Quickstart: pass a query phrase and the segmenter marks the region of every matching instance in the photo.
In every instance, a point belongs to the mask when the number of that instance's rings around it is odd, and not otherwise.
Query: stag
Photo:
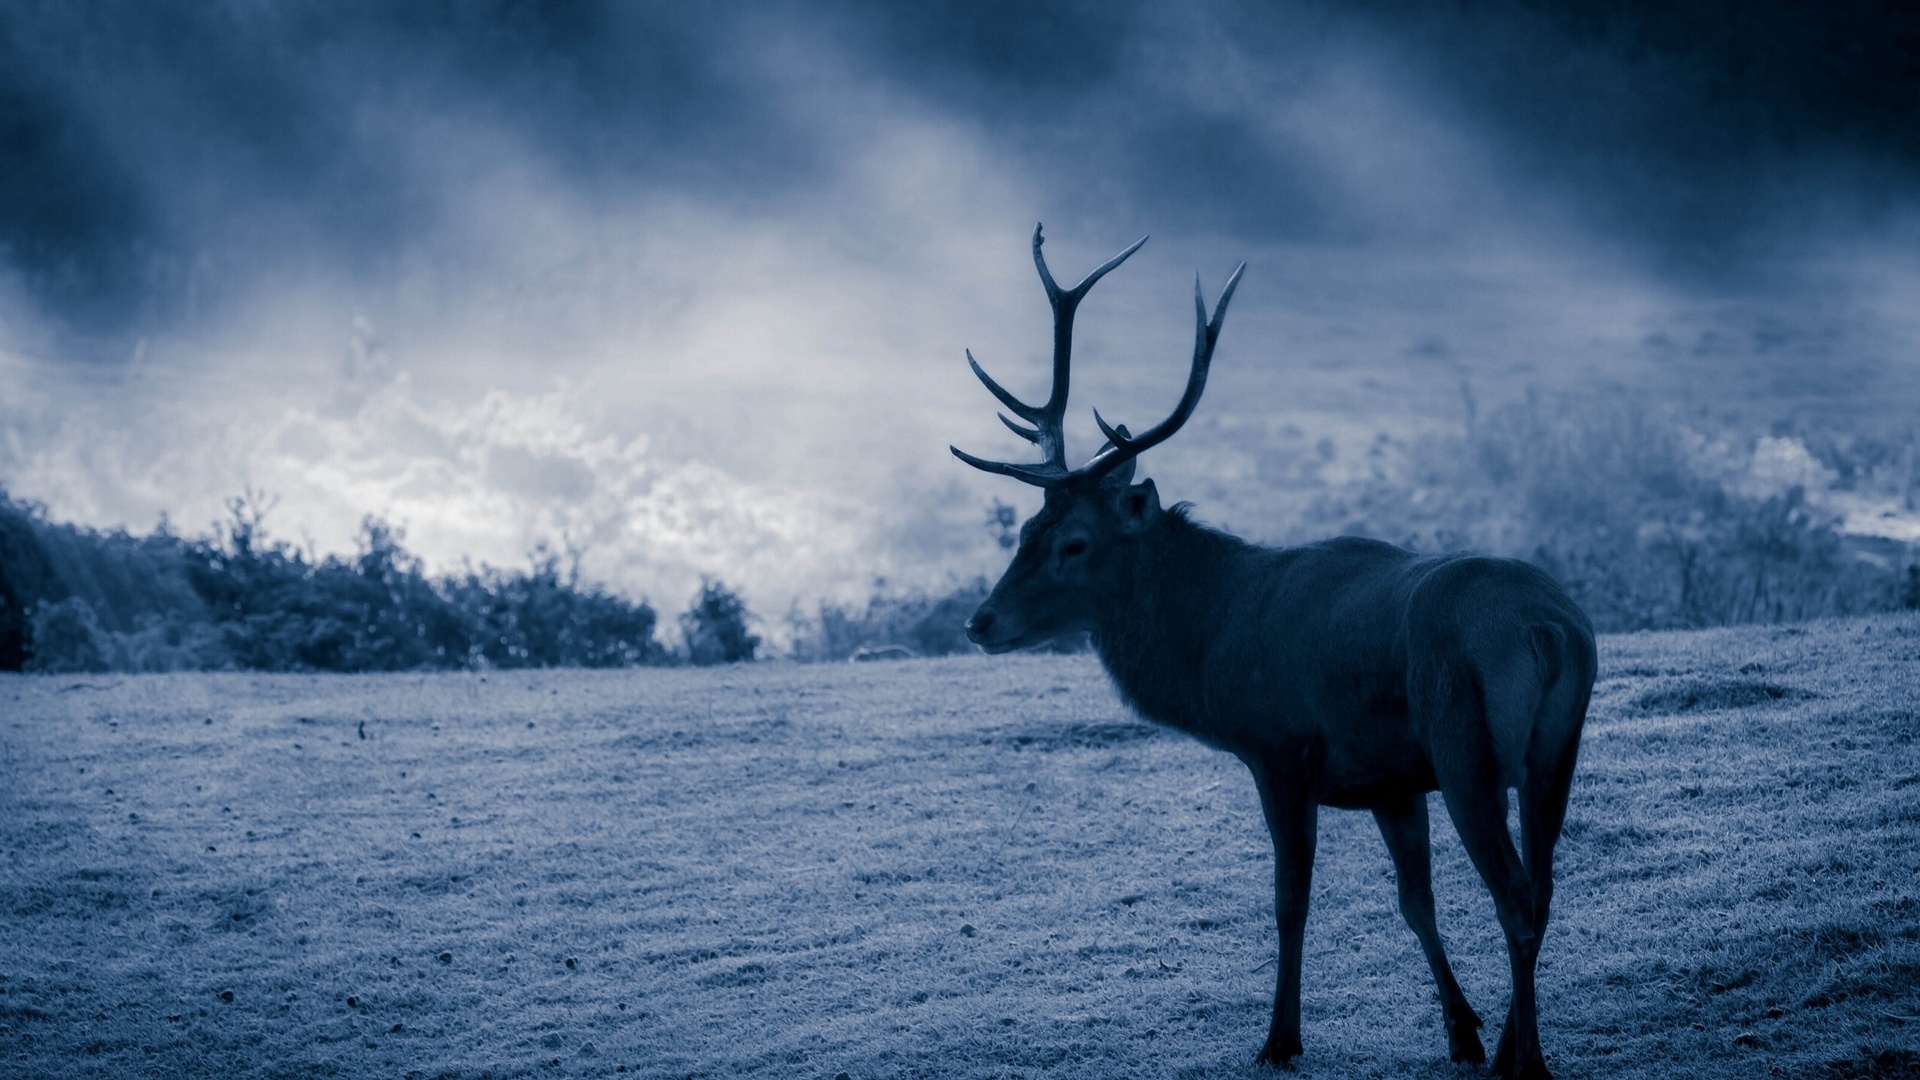
[[[989,461],[952,449],[968,465],[1044,488],[1044,506],[1023,525],[1011,565],[965,626],[971,639],[989,653],[1005,652],[1084,630],[1122,697],[1141,714],[1237,756],[1250,769],[1274,847],[1278,965],[1270,1028],[1257,1062],[1282,1066],[1299,1053],[1302,949],[1320,806],[1371,811],[1396,869],[1400,913],[1419,940],[1438,988],[1453,1061],[1484,1062],[1480,1021],[1455,980],[1438,932],[1431,883],[1427,792],[1437,791],[1495,905],[1511,967],[1511,999],[1491,1071],[1500,1077],[1548,1077],[1536,1017],[1535,969],[1553,891],[1552,866],[1596,669],[1595,640],[1588,619],[1548,575],[1524,562],[1471,555],[1422,556],[1379,541],[1347,537],[1287,549],[1256,545],[1193,521],[1184,503],[1163,509],[1152,479],[1132,482],[1137,457],[1179,431],[1201,398],[1222,319],[1245,266],[1235,269],[1209,317],[1197,276],[1195,346],[1185,392],[1167,419],[1136,435],[1093,414],[1107,442],[1084,466],[1068,467],[1063,428],[1075,311],[1092,286],[1145,243],[1144,237],[1067,290],[1054,283],[1036,227],[1031,247],[1054,317],[1052,390],[1044,406],[1029,406],[996,383],[967,352],[968,363],[990,392],[1025,424],[999,417],[1045,456],[1038,464]],[[1507,831],[1508,788],[1518,790],[1519,847]]]

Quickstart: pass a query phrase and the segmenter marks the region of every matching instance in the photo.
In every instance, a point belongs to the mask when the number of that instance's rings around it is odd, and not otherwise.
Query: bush
[[[613,667],[665,662],[666,653],[654,639],[656,615],[646,603],[635,604],[579,582],[576,559],[562,575],[559,556],[537,551],[530,573],[482,570],[446,584],[447,597],[458,615],[474,628],[471,658],[495,666],[550,666]]]
[[[703,579],[702,587],[689,610],[680,615],[680,624],[686,642],[688,661],[701,666],[753,660],[761,638],[748,632],[749,611],[739,597],[718,580]]]
[[[50,594],[51,570],[46,567],[36,534],[36,516],[31,508],[15,502],[0,492],[0,670],[10,671],[21,670],[28,658],[33,609]]]
[[[151,671],[222,668],[265,670],[381,671],[482,666],[618,666],[665,661],[665,653],[654,639],[654,609],[579,582],[576,562],[541,550],[525,572],[487,568],[437,579],[428,577],[398,531],[374,518],[364,522],[357,556],[316,561],[267,538],[262,528],[267,507],[252,493],[229,502],[230,520],[218,537],[182,539],[163,526],[146,538],[51,524],[39,508],[0,495],[0,663],[15,656],[14,669]]]
[[[76,596],[58,602],[42,603],[34,610],[31,622],[33,648],[32,657],[26,664],[26,670],[47,673],[101,672],[108,671],[112,647],[90,604]]]

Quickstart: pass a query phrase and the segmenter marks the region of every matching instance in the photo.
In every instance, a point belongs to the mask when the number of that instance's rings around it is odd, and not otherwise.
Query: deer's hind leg
[[[1549,666],[1556,673],[1542,695],[1528,750],[1526,776],[1519,786],[1517,802],[1520,848],[1529,882],[1533,931],[1538,942],[1544,942],[1554,888],[1554,851],[1564,825],[1577,758],[1578,743],[1590,697],[1594,664],[1591,642],[1559,640],[1565,643],[1557,662]],[[1511,1069],[1514,1059],[1512,1012],[1495,1051],[1495,1068]]]
[[[1518,814],[1521,850],[1530,887],[1531,919],[1536,942],[1544,942],[1553,892],[1553,852],[1563,827],[1577,754],[1577,742],[1570,742],[1563,748],[1555,748],[1552,754],[1532,764],[1527,779],[1518,790]],[[1495,1050],[1495,1068],[1511,1067],[1514,1054],[1512,1011]]]
[[[1527,873],[1507,831],[1503,788],[1452,787],[1442,778],[1442,791],[1455,825],[1470,859],[1489,888],[1508,949],[1512,981],[1512,992],[1506,1022],[1491,1070],[1494,1076],[1541,1080],[1549,1077],[1539,1041],[1534,979],[1540,940],[1534,928],[1533,889]]]
[[[1521,848],[1530,882],[1535,933],[1544,937],[1553,891],[1553,854],[1565,820],[1576,757],[1576,746],[1570,745],[1543,768],[1531,774],[1518,791],[1518,813]]]
[[[1590,698],[1594,658],[1591,652],[1568,647],[1561,662],[1554,665],[1557,674],[1542,695],[1527,756],[1527,773],[1518,790],[1518,811],[1521,848],[1533,890],[1535,931],[1544,938],[1553,891],[1553,854],[1565,821],[1578,752],[1579,739]]]
[[[1507,1020],[1490,1070],[1493,1076],[1523,1080],[1546,1080],[1550,1077],[1539,1042],[1535,989],[1535,972],[1540,940],[1535,928],[1535,890],[1507,827],[1507,784],[1495,744],[1495,729],[1515,722],[1512,716],[1489,717],[1489,696],[1504,707],[1508,694],[1486,694],[1481,672],[1461,659],[1451,663],[1432,663],[1416,673],[1414,684],[1419,698],[1412,704],[1432,718],[1430,750],[1436,778],[1451,819],[1473,864],[1490,891],[1508,947],[1512,984]]]
[[[1449,963],[1437,927],[1431,881],[1431,860],[1428,811],[1424,793],[1416,793],[1394,804],[1373,811],[1395,868],[1400,912],[1420,942],[1442,1000],[1451,1060],[1478,1064],[1485,1061],[1485,1051],[1476,1031],[1482,1023],[1460,988]]]

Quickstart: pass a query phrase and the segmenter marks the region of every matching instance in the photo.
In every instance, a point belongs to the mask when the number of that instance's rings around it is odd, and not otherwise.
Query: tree
[[[690,661],[698,666],[752,660],[761,638],[748,632],[748,622],[751,616],[742,600],[718,579],[703,579],[701,589],[692,606],[680,616],[680,624],[686,640]]]

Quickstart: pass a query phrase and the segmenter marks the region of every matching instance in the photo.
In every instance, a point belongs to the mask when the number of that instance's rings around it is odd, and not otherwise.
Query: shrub
[[[39,604],[32,614],[32,656],[26,663],[26,670],[47,673],[100,672],[108,671],[112,647],[91,605],[76,596],[59,601]]]
[[[28,658],[32,614],[36,606],[52,594],[52,571],[46,564],[36,533],[37,515],[34,508],[15,502],[0,491],[0,670],[20,670]]]
[[[680,625],[685,638],[689,662],[698,665],[709,665],[753,660],[761,639],[748,631],[749,612],[739,597],[717,579],[703,579],[702,587],[689,609],[680,616]]]
[[[656,617],[652,608],[643,602],[635,605],[595,587],[580,584],[575,559],[563,575],[557,555],[537,551],[529,572],[478,571],[447,583],[448,600],[473,629],[472,659],[496,666],[556,666],[611,667],[663,662],[667,655],[654,639]]]

